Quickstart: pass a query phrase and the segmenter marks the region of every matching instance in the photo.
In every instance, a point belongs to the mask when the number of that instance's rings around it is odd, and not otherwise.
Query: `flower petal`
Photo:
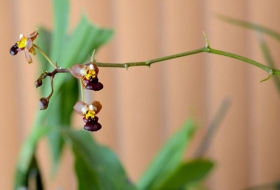
[[[28,50],[32,48],[33,46],[33,41],[29,38],[27,38],[26,43],[26,47]]]
[[[86,66],[81,64],[77,64],[73,66],[72,66],[70,70],[71,74],[76,78],[82,78],[82,76],[80,71]]]
[[[88,105],[85,103],[81,101],[80,101],[76,103],[73,108],[74,108],[75,112],[78,113],[78,114],[83,116],[84,114],[85,116],[85,109],[86,111],[88,109]]]
[[[102,108],[102,106],[100,102],[99,101],[95,101],[91,104],[96,108],[95,112],[96,114],[99,113],[99,112]]]
[[[30,54],[29,53],[27,49],[24,49],[26,60],[29,62],[27,63],[32,63],[32,59]]]
[[[38,34],[38,30],[35,31],[31,33],[31,34],[26,37],[30,38],[33,42],[35,40],[39,33]]]
[[[34,47],[31,47],[29,50],[29,52],[33,54],[34,55],[36,55],[36,51]]]

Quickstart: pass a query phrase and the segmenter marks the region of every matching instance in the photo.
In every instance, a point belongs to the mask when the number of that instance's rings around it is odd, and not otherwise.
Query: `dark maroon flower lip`
[[[16,55],[20,50],[17,45],[18,44],[16,44],[12,46],[10,50],[10,54],[12,55]]]
[[[89,117],[87,120],[85,116],[83,119],[83,120],[86,124],[84,125],[84,129],[88,131],[97,131],[101,129],[102,127],[100,123],[98,122],[99,118],[96,116],[93,118]]]
[[[89,90],[99,91],[103,89],[103,84],[99,82],[88,82],[85,86],[86,89]]]
[[[100,123],[96,122],[97,123],[87,123],[84,125],[84,129],[88,131],[91,131],[92,132],[100,130],[102,127]]]

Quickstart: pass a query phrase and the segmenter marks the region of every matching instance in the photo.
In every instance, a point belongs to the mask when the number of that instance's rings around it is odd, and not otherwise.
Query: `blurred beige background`
[[[151,68],[142,67],[132,68],[128,70],[101,68],[99,77],[106,88],[92,97],[102,102],[103,108],[99,118],[103,126],[102,130],[96,134],[98,141],[111,147],[119,156],[132,180],[137,180],[159,148],[174,131],[179,128],[190,115],[194,116],[204,129],[210,122],[224,98],[230,98],[232,104],[211,145],[208,155],[216,161],[217,165],[207,184],[213,190],[234,190],[275,181],[280,179],[280,133],[279,116],[280,99],[272,80],[262,83],[258,82],[266,77],[267,73],[257,68],[229,58],[207,54],[200,54],[153,65]],[[263,57],[254,32],[230,25],[214,18],[213,14],[218,13],[258,23],[280,32],[280,2],[276,0],[214,0],[210,1],[184,0],[138,0],[130,1],[119,0],[113,1],[107,0],[75,1],[71,0],[70,23],[71,29],[78,23],[81,13],[85,12],[92,22],[104,27],[114,28],[115,32],[113,40],[101,49],[96,56],[97,60],[104,62],[117,62],[140,61],[200,48],[204,45],[203,30],[208,36],[212,47],[246,56],[264,63]],[[0,104],[1,105],[0,162],[1,173],[0,178],[0,189],[11,189],[15,167],[21,144],[30,132],[35,113],[38,109],[38,93],[33,84],[37,77],[36,72],[37,66],[36,62],[30,65],[25,62],[23,53],[13,58],[8,52],[20,33],[28,34],[41,24],[52,29],[52,2],[31,0],[23,1],[11,0],[0,2],[1,18],[0,16],[2,45],[0,46],[2,61]],[[65,151],[59,172],[54,179],[50,176],[48,148],[44,140],[39,147],[39,156],[47,189],[75,189],[75,179],[72,169],[72,158],[69,150]],[[280,57],[280,44],[269,38],[266,38],[276,62]],[[82,127],[82,122],[74,118],[76,128]]]

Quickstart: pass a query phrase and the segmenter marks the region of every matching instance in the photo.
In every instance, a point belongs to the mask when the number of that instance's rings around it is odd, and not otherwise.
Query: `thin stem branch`
[[[84,100],[84,93],[83,82],[81,78],[80,80],[80,84],[81,98],[83,102]]]
[[[46,59],[54,68],[58,68],[57,67],[50,59],[45,53],[42,49],[35,44],[32,45],[35,47],[39,52],[40,50],[40,52]]]
[[[128,69],[129,67],[140,66],[147,66],[149,67],[154,63],[160,62],[168,60],[177,58],[191,55],[196,54],[203,52],[205,48],[201,48],[199,49],[198,49],[186,52],[176,54],[168,56],[153,59],[146,61],[140,62],[136,62],[118,63],[107,63],[95,62],[98,67],[109,67],[120,68],[124,68]],[[90,64],[92,63],[87,63]]]
[[[54,90],[53,82],[54,78],[54,76],[50,76],[51,88],[51,92],[47,98],[48,100],[52,97]]]
[[[177,58],[191,55],[206,52],[204,53],[216,54],[228,57],[242,61],[248,63],[257,67],[264,70],[269,73],[273,72],[274,75],[280,75],[280,71],[276,69],[271,68],[253,60],[242,56],[224,51],[219,50],[211,48],[208,46],[209,47],[205,47],[198,49],[186,52],[176,54],[158,58],[145,61],[141,62],[137,62],[117,63],[108,63],[94,62],[96,63],[98,67],[105,67],[124,68],[128,69],[126,68],[137,66],[146,66],[150,67],[151,65],[155,63],[164,61]]]

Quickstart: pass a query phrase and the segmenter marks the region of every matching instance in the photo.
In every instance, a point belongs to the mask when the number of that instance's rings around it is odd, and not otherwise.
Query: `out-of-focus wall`
[[[232,104],[211,145],[208,155],[216,161],[217,165],[208,183],[211,188],[217,190],[233,190],[274,181],[280,179],[280,136],[279,115],[280,99],[272,79],[263,83],[258,82],[267,77],[267,73],[257,68],[229,58],[207,54],[200,54],[153,65],[150,69],[145,67],[131,68],[129,70],[104,68],[100,68],[100,78],[106,88],[92,97],[102,102],[103,109],[99,116],[103,126],[102,130],[94,134],[98,141],[111,147],[119,156],[132,179],[137,180],[164,141],[191,115],[199,121],[204,129],[210,122],[224,98],[230,98]],[[220,21],[213,16],[217,13],[223,14],[236,18],[255,22],[280,32],[279,13],[280,4],[279,0],[261,1],[225,0],[199,1],[191,0],[163,1],[143,0],[127,1],[121,0],[111,1],[107,0],[77,1],[71,0],[70,30],[78,21],[82,12],[86,13],[92,22],[102,26],[113,28],[115,32],[113,40],[101,49],[96,56],[99,61],[110,62],[124,62],[145,60],[195,49],[204,46],[203,30],[207,34],[212,47],[246,56],[263,63],[264,61],[255,33]],[[0,48],[2,64],[0,101],[1,107],[0,160],[0,166],[2,173],[0,177],[0,189],[11,189],[14,171],[21,144],[30,132],[35,113],[38,109],[38,93],[33,84],[37,77],[37,67],[36,62],[30,65],[25,62],[23,53],[13,58],[8,52],[20,33],[30,34],[39,24],[52,28],[52,8],[51,1],[19,1],[0,1],[1,18],[0,16],[2,44]],[[38,153],[48,189],[60,187],[64,189],[75,189],[75,179],[72,169],[72,159],[69,149],[65,152],[59,172],[54,180],[50,177],[48,148],[45,141],[40,144]],[[279,60],[279,44],[269,38],[265,38],[268,42],[275,61]],[[74,119],[77,128],[83,126],[81,122]]]

